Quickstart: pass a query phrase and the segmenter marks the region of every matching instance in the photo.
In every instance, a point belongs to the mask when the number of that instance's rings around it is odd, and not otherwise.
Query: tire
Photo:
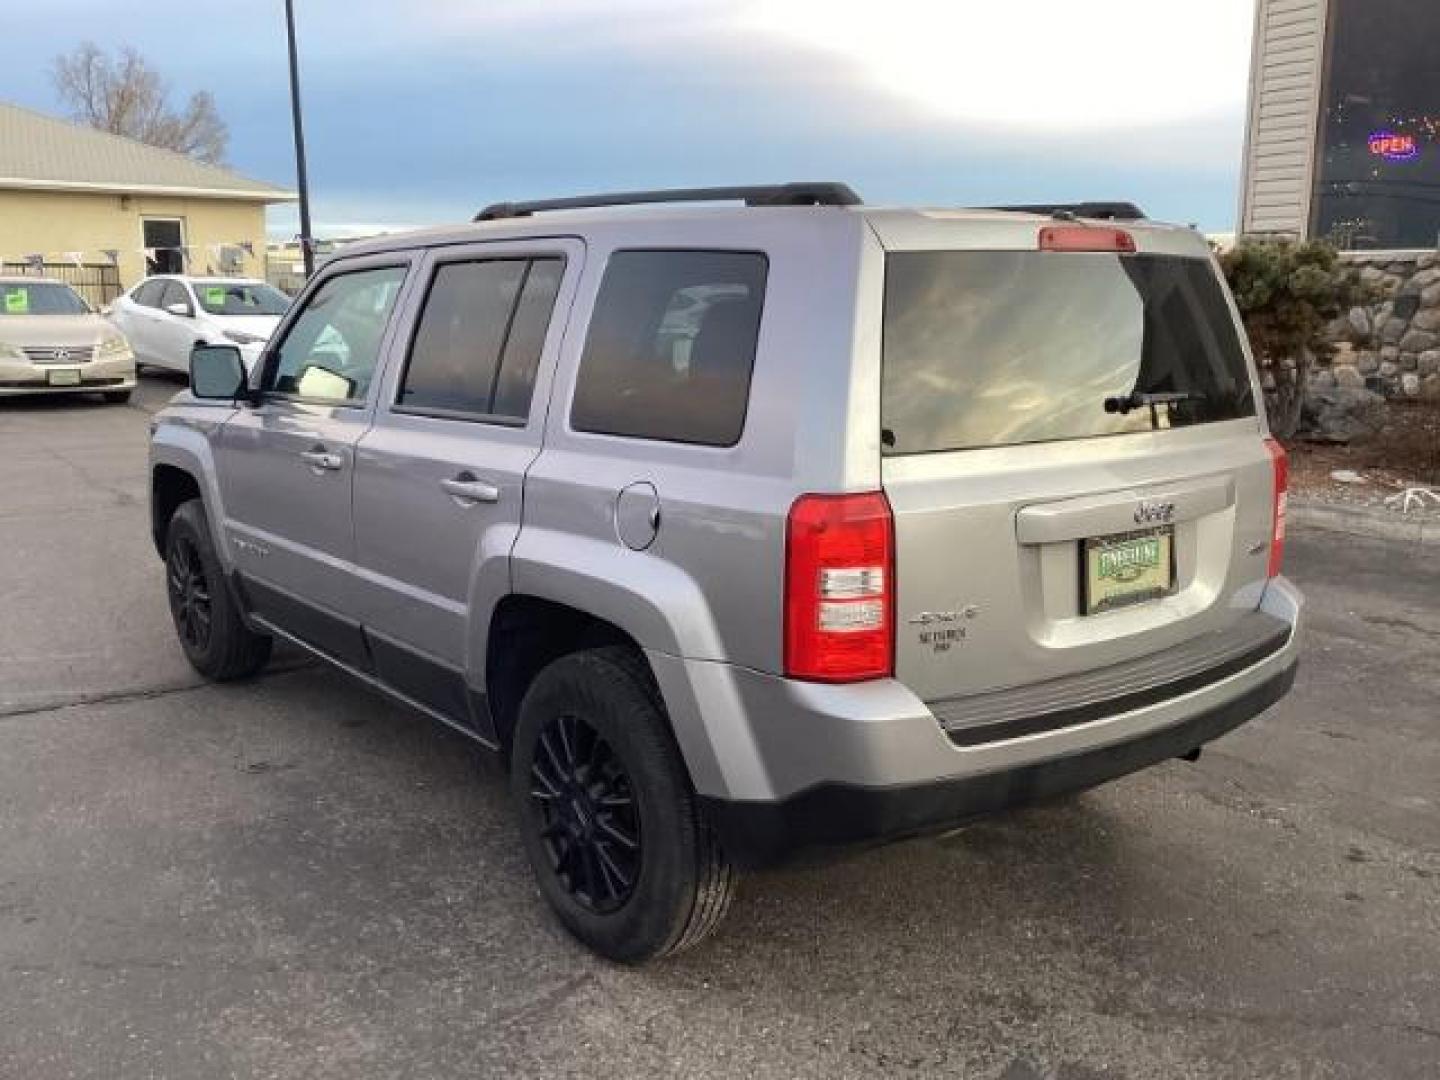
[[[511,755],[511,785],[526,851],[541,891],[565,927],[584,944],[604,957],[626,964],[640,964],[696,945],[717,927],[728,908],[738,879],[700,810],[657,691],[642,658],[624,647],[607,647],[566,655],[539,673],[520,706]]]
[[[199,673],[210,681],[228,681],[252,676],[266,665],[273,645],[271,637],[255,633],[245,625],[235,599],[224,578],[202,502],[194,498],[177,508],[168,525],[165,550],[166,586],[173,622],[186,658]]]
[[[122,391],[108,391],[102,392],[102,397],[105,402],[109,404],[125,404],[130,400],[132,392],[128,390]]]

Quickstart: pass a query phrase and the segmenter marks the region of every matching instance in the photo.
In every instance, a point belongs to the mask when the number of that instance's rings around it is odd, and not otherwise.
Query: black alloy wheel
[[[542,840],[555,876],[568,894],[584,909],[602,915],[616,911],[630,900],[640,876],[643,853],[639,812],[628,772],[610,744],[585,720],[569,713],[554,717],[540,732],[530,772],[530,797],[535,805]]]
[[[211,588],[200,553],[191,537],[181,535],[171,544],[167,568],[167,580],[170,605],[177,630],[186,646],[199,654],[208,650],[212,631],[213,613]]]

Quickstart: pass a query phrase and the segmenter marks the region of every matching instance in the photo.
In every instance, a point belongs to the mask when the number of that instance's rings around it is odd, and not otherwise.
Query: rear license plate
[[[1124,534],[1086,539],[1082,549],[1083,613],[1093,614],[1162,597],[1172,592],[1174,586],[1173,527],[1167,526]]]
[[[81,374],[79,369],[55,369],[48,372],[48,384],[54,386],[70,386],[79,385],[81,381]]]

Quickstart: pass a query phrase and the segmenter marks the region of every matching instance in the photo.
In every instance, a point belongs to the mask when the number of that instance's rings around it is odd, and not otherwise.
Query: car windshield
[[[0,316],[85,314],[90,312],[90,308],[82,298],[67,285],[56,283],[25,283],[7,282],[0,284]]]
[[[1001,251],[898,252],[888,256],[883,335],[882,440],[885,454],[907,454],[1079,438],[1231,420],[1256,413],[1247,362],[1220,280],[1207,259],[1165,256]]]
[[[261,283],[196,281],[192,284],[201,307],[209,314],[224,316],[283,316],[291,301],[284,293],[269,285]]]

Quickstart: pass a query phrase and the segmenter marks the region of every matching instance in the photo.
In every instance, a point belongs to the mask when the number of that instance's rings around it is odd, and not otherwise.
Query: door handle
[[[461,503],[471,505],[478,503],[495,503],[499,501],[500,491],[498,486],[478,479],[469,471],[460,473],[456,478],[442,480],[439,485],[448,494]]]
[[[299,455],[312,469],[330,471],[335,471],[343,468],[344,460],[342,455],[318,448],[307,451],[302,451]]]

